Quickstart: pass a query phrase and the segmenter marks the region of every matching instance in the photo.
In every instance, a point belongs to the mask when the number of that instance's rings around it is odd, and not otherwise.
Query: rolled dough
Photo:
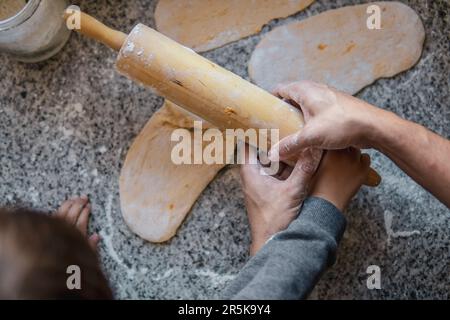
[[[199,52],[207,51],[224,45],[259,32],[264,25],[274,19],[288,16],[302,10],[310,5],[315,0],[224,0],[192,0],[188,1],[172,0],[160,0],[155,11],[155,17],[157,29],[174,40]]]
[[[279,27],[268,33],[258,45],[252,55],[249,65],[249,72],[253,81],[260,86],[268,90],[273,90],[276,85],[301,80],[311,80],[329,85],[350,94],[355,94],[363,88],[380,78],[393,76],[412,67],[420,59],[425,37],[424,27],[418,15],[410,7],[398,2],[378,2],[361,5],[351,6],[325,12],[302,21]],[[375,4],[381,8],[381,30],[370,30],[367,26],[367,20],[370,15],[366,13],[368,6]]]
[[[193,128],[193,120],[200,120],[167,100],[164,105],[148,122],[142,131],[132,144],[121,172],[120,185],[121,210],[125,221],[132,231],[144,239],[157,243],[166,241],[173,237],[198,197],[224,165],[175,165],[171,159],[172,148],[176,142],[171,142],[171,135],[174,129],[181,128]],[[208,124],[204,123],[203,128],[209,128]]]

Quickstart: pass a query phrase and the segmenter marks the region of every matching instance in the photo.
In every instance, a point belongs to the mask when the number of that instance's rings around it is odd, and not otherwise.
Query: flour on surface
[[[387,235],[387,244],[389,245],[391,242],[391,238],[405,238],[410,237],[416,235],[421,235],[420,231],[416,230],[410,231],[394,231],[392,227],[393,218],[393,214],[389,210],[385,210],[384,215],[385,227]]]

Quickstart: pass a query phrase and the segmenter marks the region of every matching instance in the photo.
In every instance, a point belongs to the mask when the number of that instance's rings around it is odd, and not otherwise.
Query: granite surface
[[[0,205],[23,205],[45,210],[54,210],[60,202],[72,195],[89,194],[93,205],[92,231],[99,231],[104,239],[99,248],[105,271],[109,277],[117,298],[157,299],[178,298],[195,299],[215,298],[246,262],[249,239],[248,225],[236,168],[226,168],[201,196],[176,237],[167,244],[157,245],[146,243],[131,233],[122,219],[119,205],[118,180],[120,169],[131,143],[149,118],[162,104],[163,100],[114,72],[115,53],[101,45],[74,34],[59,55],[44,63],[25,65],[0,56]],[[404,174],[387,157],[373,151],[373,166],[383,175],[383,184],[377,189],[363,189],[347,211],[349,226],[341,246],[337,263],[323,278],[311,296],[312,299],[339,299],[450,298],[450,211]],[[422,58],[416,67],[392,79],[383,79],[359,93],[359,97],[426,126],[445,137],[450,138],[449,56],[450,6],[448,0],[409,0],[404,2],[417,11],[425,25],[427,37]],[[112,26],[127,32],[139,21],[154,27],[153,16],[155,1],[92,1],[79,1],[82,8]],[[247,78],[246,65],[253,49],[261,37],[257,35],[209,52],[205,56]],[[321,1],[316,2],[305,11],[290,18],[274,21],[264,28],[262,35],[275,26],[345,5],[368,1]],[[381,269],[381,290],[368,290],[366,284],[368,265],[378,265]]]

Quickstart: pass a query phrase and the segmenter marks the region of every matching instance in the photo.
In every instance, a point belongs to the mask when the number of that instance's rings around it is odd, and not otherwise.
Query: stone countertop
[[[114,69],[115,53],[99,44],[78,35],[74,35],[59,54],[47,62],[31,65],[14,62],[3,56],[0,65],[0,205],[22,205],[44,210],[53,210],[64,200],[72,195],[89,194],[93,205],[92,231],[100,232],[103,238],[99,251],[117,298],[134,299],[199,299],[219,297],[221,291],[248,259],[247,252],[250,239],[237,168],[226,168],[203,193],[175,238],[167,244],[156,245],[145,242],[130,232],[122,219],[119,204],[118,181],[121,165],[133,140],[151,116],[162,104],[163,100],[116,73]],[[375,189],[364,188],[352,203],[347,214],[349,225],[341,246],[336,265],[328,271],[312,294],[311,299],[361,299],[427,298],[450,299],[450,211],[404,174],[387,157],[373,151],[373,166],[384,176],[382,185]],[[432,1],[410,0],[404,2],[417,11],[425,25],[427,37],[422,58],[416,67],[394,78],[381,80],[361,92],[358,96],[376,105],[393,111],[410,120],[418,122],[446,137],[450,136],[449,58],[450,6],[447,0]],[[92,1],[79,1],[81,8],[114,27],[128,32],[138,21],[154,27],[153,16],[155,1]],[[246,66],[252,51],[261,37],[257,35],[209,52],[205,56],[248,79]],[[305,11],[288,19],[276,20],[264,28],[262,34],[281,24],[346,5],[368,1],[322,1],[316,2]],[[367,267],[376,264],[381,268],[381,290],[367,290]]]

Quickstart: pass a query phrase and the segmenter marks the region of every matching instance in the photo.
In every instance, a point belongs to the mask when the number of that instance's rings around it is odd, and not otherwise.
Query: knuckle
[[[295,141],[286,141],[286,142],[280,145],[279,148],[279,153],[281,154],[285,154],[290,153],[290,152],[292,149],[292,145],[295,144]]]
[[[310,175],[314,174],[316,168],[315,164],[311,161],[306,161],[300,165],[300,167],[303,173],[307,173],[305,174]]]

